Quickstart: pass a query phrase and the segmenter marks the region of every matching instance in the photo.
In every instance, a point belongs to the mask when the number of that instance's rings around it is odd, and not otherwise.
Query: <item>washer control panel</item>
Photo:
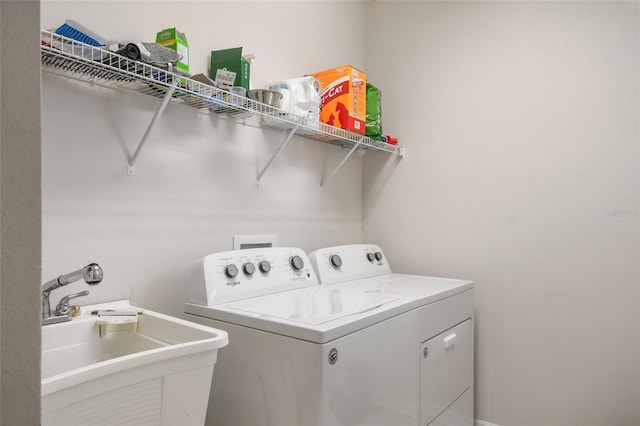
[[[311,286],[320,284],[308,256],[300,248],[280,247],[268,247],[213,253],[199,260],[192,271],[191,282],[191,290],[187,302],[209,306],[289,290]]]
[[[330,247],[319,249],[309,254],[309,258],[319,279],[322,284],[332,284],[347,281],[378,276],[379,275],[391,273],[390,267],[381,249],[377,245],[369,244],[356,244]]]

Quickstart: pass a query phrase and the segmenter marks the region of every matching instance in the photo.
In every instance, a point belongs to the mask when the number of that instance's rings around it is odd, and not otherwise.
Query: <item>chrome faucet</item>
[[[50,300],[50,293],[54,290],[58,288],[82,279],[89,285],[97,285],[103,280],[103,272],[100,266],[94,262],[85,267],[73,272],[58,277],[42,285],[42,325],[57,323],[71,320],[71,316],[70,312],[63,310],[56,312],[56,316],[51,314]],[[70,298],[86,295],[87,293],[82,292],[62,298],[67,304]]]

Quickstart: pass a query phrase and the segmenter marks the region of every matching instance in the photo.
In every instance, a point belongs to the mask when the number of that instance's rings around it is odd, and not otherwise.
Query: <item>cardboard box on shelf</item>
[[[242,55],[242,47],[213,51],[211,53],[211,58],[210,77],[219,84],[225,86],[239,86],[244,87],[247,91],[249,90],[250,70],[250,64]]]
[[[157,33],[156,38],[156,43],[160,44],[175,51],[181,55],[182,57],[176,66],[188,73],[189,71],[189,50],[187,40],[185,34],[179,31],[175,28],[167,28]]]
[[[316,78],[321,99],[320,121],[333,126],[361,134],[365,134],[366,104],[366,74],[349,65],[345,65],[335,68],[310,74]]]
[[[189,77],[191,78],[191,79],[199,82],[205,84],[216,87],[218,85],[212,79],[205,75],[201,73]]]

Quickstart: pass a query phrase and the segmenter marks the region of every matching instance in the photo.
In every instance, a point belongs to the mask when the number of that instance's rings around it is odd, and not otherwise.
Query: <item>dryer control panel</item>
[[[199,260],[192,270],[191,287],[187,302],[208,306],[289,290],[317,285],[319,284],[309,258],[302,249],[287,247],[269,247],[213,253]]]
[[[330,247],[319,249],[309,254],[310,260],[322,284],[332,284],[347,281],[378,276],[391,273],[390,267],[383,253],[379,246],[372,244],[356,244],[354,245],[347,245]]]

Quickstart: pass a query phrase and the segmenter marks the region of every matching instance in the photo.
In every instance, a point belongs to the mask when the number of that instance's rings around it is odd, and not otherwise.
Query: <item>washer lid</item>
[[[399,299],[400,297],[392,294],[384,293],[366,293],[359,289],[320,286],[316,286],[307,289],[283,292],[265,296],[230,303],[225,305],[226,309],[241,311],[311,325],[318,325],[352,315],[359,314],[376,309],[385,304]]]

